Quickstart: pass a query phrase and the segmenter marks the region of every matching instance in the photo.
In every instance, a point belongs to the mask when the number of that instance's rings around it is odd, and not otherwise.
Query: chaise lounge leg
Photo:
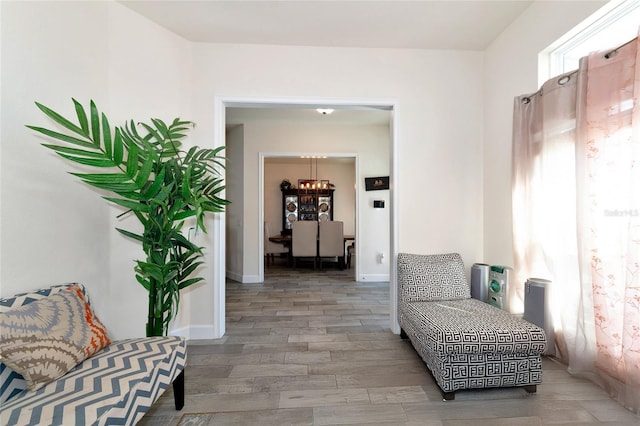
[[[537,389],[537,386],[535,385],[527,385],[523,387],[526,392],[529,393],[536,393]]]
[[[183,369],[173,382],[174,399],[175,405],[176,410],[181,410],[184,406],[184,371]]]
[[[447,401],[451,401],[455,399],[455,392],[449,392],[441,391],[443,398],[443,400]]]
[[[402,340],[408,340],[408,336],[405,331],[401,328],[400,331],[400,336]]]

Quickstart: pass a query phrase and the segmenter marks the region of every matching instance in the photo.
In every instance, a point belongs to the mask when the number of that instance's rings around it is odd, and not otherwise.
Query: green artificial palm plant
[[[143,226],[142,235],[116,227],[120,233],[141,243],[146,259],[136,261],[135,270],[136,279],[148,292],[149,301],[146,331],[147,336],[167,335],[169,323],[177,313],[181,290],[204,279],[192,274],[202,263],[203,250],[181,234],[187,219],[194,218],[196,227],[206,232],[204,219],[207,212],[222,212],[228,201],[218,196],[224,187],[220,171],[224,166],[224,159],[220,154],[224,147],[213,149],[190,148],[186,151],[182,149],[182,141],[186,136],[186,132],[194,123],[176,118],[170,125],[158,119],[136,125],[133,120],[122,126],[112,128],[105,114],[99,112],[94,102],[90,101],[89,114],[79,102],[74,99],[77,124],[36,101],[37,107],[60,127],[60,131],[34,126],[27,127],[57,141],[55,144],[42,144],[65,159],[91,169],[96,169],[96,173],[71,173],[87,184],[110,193],[105,199],[125,209],[122,215],[131,212]]]

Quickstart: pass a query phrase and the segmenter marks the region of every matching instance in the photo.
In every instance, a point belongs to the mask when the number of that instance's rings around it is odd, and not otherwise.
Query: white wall
[[[1,2],[2,86],[2,112],[0,126],[2,161],[0,171],[1,186],[0,237],[1,250],[0,292],[3,296],[65,282],[80,281],[88,287],[99,315],[106,321],[109,316],[108,302],[109,264],[109,220],[106,202],[101,201],[97,192],[88,188],[66,172],[79,170],[39,145],[46,141],[24,126],[28,124],[50,126],[51,122],[34,106],[36,100],[65,114],[74,115],[72,96],[85,103],[92,97],[104,108],[108,108],[108,91],[106,85],[108,70],[107,41],[102,34],[107,32],[107,3],[82,4],[61,2]]]
[[[244,253],[243,241],[244,235],[242,223],[243,219],[244,203],[243,198],[244,176],[244,127],[240,125],[226,130],[226,145],[225,156],[231,160],[227,163],[226,176],[226,198],[231,202],[226,209],[226,252],[235,254],[226,256],[226,271],[228,276],[237,281],[242,282]]]
[[[398,141],[398,180],[392,183],[398,192],[398,250],[419,253],[454,251],[460,252],[468,265],[482,256],[482,150],[483,128],[482,103],[482,53],[461,51],[429,51],[405,49],[368,49],[212,44],[201,43],[194,46],[194,118],[206,131],[211,141],[217,136],[214,127],[216,98],[253,99],[264,97],[283,99],[358,99],[365,105],[367,100],[391,99],[396,106]],[[245,210],[255,209],[258,197],[255,187],[247,187],[245,182]],[[244,232],[259,235],[257,222],[244,227]],[[258,159],[250,160],[254,163],[245,163],[246,168],[258,168]],[[361,231],[374,234],[378,230],[370,228]],[[250,138],[249,129],[245,128],[245,140]],[[204,301],[207,296],[203,293],[199,301]],[[212,288],[209,300],[214,297]]]
[[[398,101],[400,182],[395,182],[399,195],[401,217],[399,230],[400,250],[425,253],[446,250],[460,251],[466,259],[473,260],[481,256],[482,220],[481,168],[482,138],[482,54],[477,52],[428,51],[412,50],[323,48],[272,46],[196,44],[194,60],[194,83],[199,89],[194,95],[194,111],[198,123],[206,123],[212,140],[211,118],[213,114],[213,101],[216,96],[243,97],[292,97],[376,99],[387,98]]]
[[[155,116],[170,119],[177,115],[197,121],[191,140],[203,147],[214,141],[214,107],[216,96],[363,99],[391,99],[397,106],[399,176],[394,188],[398,193],[399,251],[422,253],[459,251],[468,265],[482,257],[483,239],[482,155],[483,145],[483,56],[482,52],[290,47],[278,46],[190,44],[114,2],[2,2],[2,157],[1,279],[2,295],[68,280],[85,281],[98,306],[98,312],[116,338],[143,334],[146,296],[132,275],[133,261],[141,255],[137,247],[115,234],[113,214],[97,194],[63,173],[70,167],[40,147],[23,124],[47,122],[32,108],[33,99],[70,113],[69,97],[94,98],[114,120],[129,117],[139,119]],[[185,307],[177,326],[209,327],[215,321],[213,307],[215,290],[209,280],[184,295]],[[379,168],[374,161],[361,163],[361,175],[377,175]],[[256,203],[257,194],[247,191],[246,203]],[[373,226],[362,224],[364,234],[379,232]],[[208,279],[214,271],[206,270]]]
[[[109,207],[98,193],[64,172],[77,169],[38,145],[44,141],[25,128],[24,124],[51,125],[32,103],[36,100],[73,117],[72,96],[85,104],[92,98],[116,125],[129,117],[141,121],[153,117],[171,120],[178,115],[189,119],[190,82],[190,44],[120,5],[112,2],[2,2],[2,110],[1,125],[2,145],[0,242],[2,246],[0,279],[2,296],[68,281],[81,281],[87,286],[98,314],[114,338],[145,335],[147,292],[136,282],[133,271],[134,260],[142,257],[142,249],[113,230],[115,225],[129,230],[133,221],[114,219],[119,210]],[[186,317],[180,321],[193,322]]]
[[[515,96],[535,92],[538,88],[538,54],[600,7],[607,2],[598,1],[555,2],[535,2],[491,44],[485,53],[484,111],[485,117],[484,160],[484,262],[489,263],[513,266],[513,254],[511,206],[511,159],[513,100]]]
[[[117,4],[112,4],[108,18],[109,62],[108,86],[110,99],[110,108],[116,121],[131,119],[148,122],[150,118],[159,118],[169,122],[176,118],[191,119],[190,109],[191,44],[152,22],[142,18],[134,12]],[[128,319],[115,321],[110,330],[118,336],[132,336],[138,334],[140,326],[147,323],[148,292],[134,279],[132,259],[143,259],[144,254],[139,244],[124,238],[113,228],[138,226],[134,217],[122,221],[115,218],[117,212],[113,208],[110,213],[111,253],[110,301],[114,315],[120,319],[123,315]],[[205,284],[198,284],[184,292],[181,316],[173,325],[179,328],[193,323],[193,317],[189,313],[190,294]],[[198,124],[190,133],[190,141],[200,145]]]

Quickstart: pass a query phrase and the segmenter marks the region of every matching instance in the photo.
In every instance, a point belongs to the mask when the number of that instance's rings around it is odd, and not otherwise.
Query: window
[[[616,47],[623,44],[637,36],[640,23],[640,0],[615,0],[610,2],[542,52],[539,57],[540,66],[539,75],[540,84],[552,77],[578,68],[578,62],[580,58],[587,55],[591,52]]]
[[[554,281],[575,284],[554,287],[551,307],[555,330],[559,331],[563,329],[562,319],[566,311],[565,301],[572,300],[572,290],[579,287],[578,250],[574,233],[577,225],[576,220],[575,131],[575,113],[571,116],[547,122],[545,149],[536,153],[532,161],[531,179],[526,183],[533,186],[527,189],[531,207],[526,207],[535,221],[523,225],[532,226],[531,230],[514,230],[515,234],[530,235],[533,240],[524,240],[516,243],[516,252],[524,253],[534,247],[543,254],[529,255],[527,271],[543,278],[550,278]],[[539,82],[540,88],[548,80],[558,75],[578,69],[579,59],[594,51],[613,49],[637,37],[640,21],[640,0],[612,0],[539,54]],[[515,187],[513,197],[524,197],[518,192],[526,189]],[[526,212],[519,213],[514,209],[514,216],[528,217]]]

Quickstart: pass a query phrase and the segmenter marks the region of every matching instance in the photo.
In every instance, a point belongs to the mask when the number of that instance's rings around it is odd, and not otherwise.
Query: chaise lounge
[[[524,320],[476,299],[472,299],[462,260],[458,253],[423,255],[400,253],[397,260],[398,288],[398,317],[402,337],[409,340],[432,374],[441,390],[444,400],[454,400],[456,390],[468,389],[522,386],[528,393],[535,393],[537,384],[542,383],[542,358],[546,345],[544,330]]]

